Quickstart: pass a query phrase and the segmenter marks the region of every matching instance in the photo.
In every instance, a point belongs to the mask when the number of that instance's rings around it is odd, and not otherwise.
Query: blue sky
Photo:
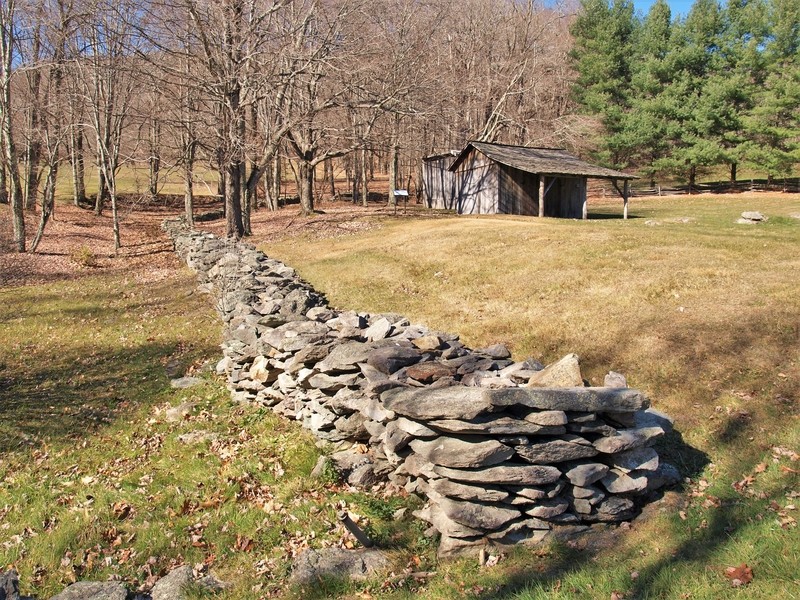
[[[667,0],[671,8],[673,18],[679,15],[686,16],[694,1],[695,0]],[[652,4],[656,0],[633,0],[636,10],[646,14]]]

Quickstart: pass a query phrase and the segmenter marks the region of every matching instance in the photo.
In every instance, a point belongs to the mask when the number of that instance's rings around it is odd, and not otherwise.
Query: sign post
[[[397,207],[398,199],[402,197],[404,204],[404,213],[406,212],[408,199],[408,190],[402,189],[395,189],[394,192],[394,197],[395,201],[394,205],[395,211],[394,210],[396,216],[397,212]]]

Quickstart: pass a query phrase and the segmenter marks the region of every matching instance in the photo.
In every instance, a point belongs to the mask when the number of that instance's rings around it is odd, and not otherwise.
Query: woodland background
[[[294,179],[303,213],[310,214],[320,194],[338,195],[336,179],[344,177],[352,201],[366,203],[375,172],[389,173],[389,189],[418,188],[420,157],[458,149],[471,139],[535,146],[561,146],[609,166],[634,170],[651,181],[680,177],[692,186],[703,170],[724,168],[735,181],[740,165],[769,179],[791,176],[800,158],[800,4],[795,0],[697,0],[685,18],[673,18],[665,0],[658,0],[645,15],[636,13],[630,0],[545,3],[533,0],[43,0],[6,0],[0,8],[0,109],[2,153],[0,201],[10,203],[15,249],[26,250],[24,212],[40,205],[38,230],[30,245],[35,250],[55,205],[55,197],[68,191],[74,204],[112,210],[115,244],[119,246],[118,196],[131,192],[119,178],[125,168],[147,173],[142,199],[155,199],[167,178],[183,178],[186,220],[192,224],[195,193],[216,195],[224,205],[229,237],[248,235],[254,206],[278,207],[284,179]],[[88,198],[86,178],[97,177],[97,197]]]

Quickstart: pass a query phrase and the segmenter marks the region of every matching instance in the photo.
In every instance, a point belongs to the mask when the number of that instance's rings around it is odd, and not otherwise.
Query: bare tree
[[[13,125],[12,110],[12,81],[14,74],[14,61],[17,43],[16,14],[17,5],[15,0],[5,0],[0,6],[0,110],[2,141],[5,168],[10,186],[10,204],[12,215],[14,241],[18,252],[24,252],[26,247],[24,211],[24,201]]]

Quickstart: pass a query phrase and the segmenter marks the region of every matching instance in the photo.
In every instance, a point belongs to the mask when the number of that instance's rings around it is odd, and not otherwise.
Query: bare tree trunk
[[[734,185],[737,181],[737,166],[738,166],[736,162],[732,162],[730,165],[730,182]]]
[[[99,150],[98,152],[98,190],[95,202],[94,212],[98,216],[102,215],[105,203],[109,199],[108,188],[108,184],[102,164],[102,159],[99,155]],[[99,145],[103,143],[102,141],[98,140]]]
[[[398,188],[397,184],[398,178],[398,170],[399,152],[396,140],[393,140],[389,165],[389,195],[388,202],[390,206],[396,206],[397,202],[395,192]]]
[[[151,200],[156,199],[158,192],[158,183],[161,163],[160,150],[160,125],[156,118],[152,116],[150,126],[150,138],[149,175],[149,195]]]
[[[361,153],[361,187],[362,203],[364,207],[368,206],[369,189],[368,188],[368,179],[367,148],[362,146]]]
[[[186,150],[187,155],[184,162],[184,207],[185,221],[188,228],[194,228],[193,207],[193,167],[195,158],[196,146],[195,142],[190,142]]]
[[[330,193],[332,198],[336,198],[335,176],[333,159],[329,159],[325,162],[328,167],[328,180]]]
[[[38,228],[30,247],[30,252],[35,253],[43,236],[45,228],[54,210],[55,201],[54,203],[55,192],[58,170],[58,161],[56,160],[51,165],[46,180],[45,187],[42,198],[40,219]]]
[[[0,160],[0,204],[8,205],[9,199],[7,187],[7,181],[5,165],[4,160]]]
[[[281,163],[281,156],[277,155],[273,158],[272,169],[272,185],[273,183],[272,200],[273,204],[270,208],[272,210],[276,210],[280,207],[281,185],[282,172]]]
[[[313,214],[314,210],[313,187],[313,166],[310,162],[301,159],[299,162],[299,194],[302,214],[307,215]]]
[[[241,163],[234,160],[229,165],[225,175],[225,190],[226,232],[227,237],[238,240],[244,235],[244,228],[242,220],[241,197],[241,191],[242,187],[241,182]]]
[[[70,138],[70,156],[72,171],[73,193],[73,201],[75,206],[80,206],[80,204],[86,201],[85,175],[84,156],[83,152],[84,148],[83,142],[84,138],[82,129],[73,126]]]
[[[690,194],[694,193],[695,184],[696,180],[696,166],[692,165],[690,168],[689,177],[689,192]]]
[[[27,118],[28,134],[24,152],[25,178],[26,183],[25,192],[25,208],[32,212],[35,208],[40,180],[41,142],[39,138],[41,123],[41,116],[40,112],[41,106],[40,94],[41,84],[41,72],[39,68],[33,68],[27,73],[28,89],[30,98],[27,110]],[[41,58],[41,48],[40,27],[34,27],[32,40],[31,57],[37,65]]]

